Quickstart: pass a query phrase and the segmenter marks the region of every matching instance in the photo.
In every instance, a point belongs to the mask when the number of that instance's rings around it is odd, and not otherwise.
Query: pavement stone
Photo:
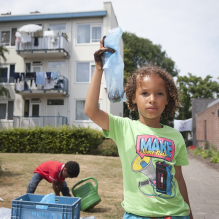
[[[189,157],[189,166],[182,166],[183,175],[187,186],[188,194],[193,215],[194,219],[219,219],[219,185],[218,187],[219,181],[219,172],[211,168],[204,163],[195,159],[196,158]]]

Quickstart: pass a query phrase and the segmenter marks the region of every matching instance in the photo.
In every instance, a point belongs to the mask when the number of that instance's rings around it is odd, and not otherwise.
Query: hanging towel
[[[22,32],[21,35],[21,42],[24,43],[31,42],[31,34],[24,32]]]
[[[36,80],[32,80],[31,89],[32,90],[36,90],[37,88],[35,81]]]
[[[54,89],[55,83],[56,82],[52,79],[50,79],[46,78],[45,80],[44,89]]]
[[[25,73],[21,73],[21,77],[20,75],[21,81],[25,81]]]
[[[39,85],[37,84],[41,85],[44,85],[45,83],[45,72],[36,72],[36,84]]]
[[[46,72],[46,75],[47,79],[51,79],[51,72]]]
[[[52,71],[52,79],[57,79],[58,77],[58,71],[54,71],[53,73]]]
[[[26,81],[29,80],[36,80],[36,72],[27,72],[26,75]]]
[[[14,72],[14,77],[15,83],[18,81],[16,80],[20,78],[20,73]]]
[[[34,46],[38,46],[38,37],[34,37]]]

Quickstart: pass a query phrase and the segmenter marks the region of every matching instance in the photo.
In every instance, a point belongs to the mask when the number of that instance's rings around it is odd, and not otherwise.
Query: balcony
[[[67,96],[68,94],[68,80],[66,77],[62,76],[58,76],[58,78],[54,84],[54,87],[50,89],[45,89],[45,87],[41,85],[39,87],[38,85],[36,86],[30,85],[30,81],[29,80],[29,85],[27,86],[24,85],[23,88],[19,87],[17,83],[15,83],[15,92],[23,96],[27,96],[31,97],[35,95],[35,96],[41,94],[48,94],[56,96],[58,95],[63,96]],[[22,83],[27,83],[26,81]]]
[[[48,126],[58,127],[59,126],[67,125],[67,117],[59,116],[44,116],[32,117],[14,116],[13,121],[13,127],[16,128],[25,128],[39,126],[41,127]]]
[[[63,35],[59,35],[54,39],[50,37],[38,37],[38,41],[36,44],[35,40],[35,36],[31,38],[31,42],[25,43],[18,43],[16,44],[16,48],[17,54],[24,58],[67,58],[69,57],[68,53],[68,49],[69,47],[67,39]]]

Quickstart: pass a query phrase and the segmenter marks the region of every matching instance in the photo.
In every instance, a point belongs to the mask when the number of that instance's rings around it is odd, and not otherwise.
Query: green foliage
[[[193,150],[193,155],[199,155],[203,158],[209,158],[207,157],[211,158],[210,161],[214,163],[219,163],[219,151],[217,151],[217,148],[213,145],[211,145],[211,148],[203,150],[201,147],[197,147],[197,148]],[[209,145],[208,146],[209,148]]]
[[[211,162],[215,163],[219,163],[219,157],[214,156],[214,157],[211,158]]]
[[[127,79],[132,75],[135,70],[136,69],[145,65],[149,64],[153,64],[161,67],[170,73],[173,77],[178,75],[179,70],[177,69],[176,68],[175,63],[172,59],[168,57],[165,51],[162,51],[162,47],[160,45],[156,45],[154,44],[148,39],[143,38],[139,37],[132,33],[126,32],[124,32],[122,38],[123,38],[124,46],[124,80],[126,84]],[[124,102],[124,117],[129,117],[137,121],[138,117],[138,116],[135,112],[131,111],[128,109],[126,104]],[[163,124],[168,124],[167,120],[163,118],[162,123]],[[168,120],[173,120],[173,118],[168,118]]]
[[[176,119],[181,119],[183,120],[188,119],[192,117],[192,98],[212,98],[219,97],[219,84],[215,81],[211,80],[212,76],[209,75],[205,77],[205,80],[200,77],[195,76],[188,72],[189,76],[190,77],[184,76],[179,76],[177,80],[177,83],[179,87],[179,89],[180,97],[179,95],[181,105],[178,110],[179,113]]]
[[[9,50],[5,47],[2,45],[0,45],[0,59],[1,57],[5,62],[6,60],[5,54],[6,52],[9,53]],[[1,63],[1,59],[0,60]]]
[[[57,128],[51,127],[36,127],[27,129],[19,128],[8,129],[4,129],[0,131],[0,152],[6,152],[17,153],[15,152],[24,153],[59,153],[82,154],[88,154],[92,151],[97,148],[99,144],[103,141],[103,135],[101,131],[96,130],[89,128],[63,126]]]
[[[99,146],[97,149],[92,151],[93,156],[94,155],[109,156],[117,156],[115,157],[119,156],[117,146],[115,143],[115,142],[110,139],[105,139]]]
[[[201,155],[202,158],[212,157],[213,155],[213,151],[209,149],[207,149],[203,151]]]
[[[197,148],[193,150],[193,155],[201,155],[202,151],[202,148],[201,147],[197,147]]]
[[[205,150],[208,150],[210,148],[209,143],[207,140],[205,143],[205,148],[204,146]]]

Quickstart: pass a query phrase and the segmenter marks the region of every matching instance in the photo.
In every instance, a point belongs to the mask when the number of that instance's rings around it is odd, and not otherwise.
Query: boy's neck
[[[162,128],[162,126],[160,124],[160,117],[154,119],[150,119],[142,117],[139,118],[139,122],[140,122],[145,125],[152,128]]]

